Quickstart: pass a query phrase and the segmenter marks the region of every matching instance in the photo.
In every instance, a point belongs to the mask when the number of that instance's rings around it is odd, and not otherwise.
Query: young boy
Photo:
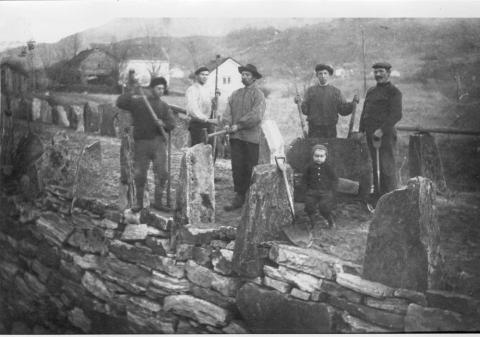
[[[311,227],[317,225],[321,226],[322,222],[320,214],[327,220],[329,228],[335,227],[335,223],[331,212],[335,205],[335,196],[338,183],[338,178],[334,171],[326,161],[328,150],[324,145],[315,145],[312,149],[312,156],[313,162],[308,165],[305,170],[303,176],[303,181],[305,188],[305,210],[310,219]]]

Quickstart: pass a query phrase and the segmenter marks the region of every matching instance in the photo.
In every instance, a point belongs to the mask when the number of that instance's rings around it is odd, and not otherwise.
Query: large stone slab
[[[252,175],[251,182],[242,212],[240,224],[237,230],[237,236],[235,242],[233,261],[233,268],[236,273],[243,276],[254,278],[260,275],[263,267],[262,250],[259,246],[262,242],[280,240],[286,240],[285,234],[282,231],[283,228],[292,224],[293,219],[289,207],[288,199],[285,184],[281,173],[274,164],[255,165]],[[291,192],[292,188],[293,170],[286,164],[286,170]]]
[[[199,144],[183,150],[183,155],[180,166],[180,171],[176,196],[176,203],[175,218],[177,222],[182,225],[189,224],[193,225],[206,224],[210,224],[215,222],[215,197],[214,174],[212,151],[211,146],[203,144]]]
[[[370,225],[364,261],[363,276],[364,278],[398,288],[404,288],[419,291],[423,291],[429,288],[438,288],[440,280],[439,226],[435,218],[435,193],[433,184],[429,179],[418,177],[409,180],[405,188],[395,190],[385,195],[378,201],[374,217]]]
[[[42,116],[41,113],[41,100],[38,98],[34,97],[31,102],[31,120],[34,121],[41,120]]]
[[[83,132],[85,131],[84,122],[84,106],[76,105],[67,105],[66,108],[67,109],[70,126],[72,128],[77,132]]]
[[[261,125],[260,139],[259,148],[259,157],[258,164],[275,164],[275,157],[285,157],[285,153],[284,150],[285,146],[283,138],[277,125],[274,120],[264,120]]]
[[[367,280],[355,275],[344,273],[339,273],[336,277],[336,282],[341,285],[357,292],[379,298],[391,297],[394,293],[394,289],[380,283]]]
[[[97,132],[100,130],[101,120],[101,116],[99,108],[99,104],[91,101],[90,101],[85,104],[84,109],[85,132]]]
[[[189,295],[172,295],[164,298],[164,311],[171,311],[178,315],[191,318],[203,324],[220,327],[227,325],[230,319],[230,316],[228,311],[211,303],[194,297]]]
[[[372,297],[366,296],[364,302],[364,304],[371,307],[383,310],[400,314],[404,315],[406,314],[409,302],[405,299],[395,298],[389,298],[379,299]]]
[[[229,226],[221,226],[217,224],[211,224],[199,226],[192,225],[188,224],[189,225],[182,226],[177,232],[177,241],[182,243],[189,244],[199,245],[210,244],[211,241],[216,239],[229,241],[230,240],[234,240],[236,236],[236,228]]]
[[[230,277],[223,276],[216,273],[210,269],[199,265],[192,261],[188,261],[185,268],[187,277],[191,282],[199,286],[215,290],[227,297],[233,297],[236,295],[237,291],[241,284],[241,282],[239,279]]]
[[[306,166],[311,160],[311,149],[316,144],[324,144],[328,150],[328,157],[327,161],[335,168],[335,171],[339,177],[346,178],[354,181],[359,182],[359,197],[364,198],[368,196],[372,182],[372,164],[367,145],[365,136],[359,133],[357,136],[349,139],[331,138],[298,138],[291,143],[287,151],[287,160],[296,173],[302,174]],[[305,192],[300,184],[300,179],[295,179],[295,200],[299,202],[303,202]]]
[[[237,305],[246,324],[253,333],[283,333],[287,334],[300,333],[334,333],[334,310],[328,304],[309,302],[290,298],[286,295],[274,290],[268,290],[251,283],[246,283],[239,291],[237,295]]]
[[[264,266],[264,272],[266,276],[282,281],[286,282],[299,288],[304,291],[309,292],[313,292],[321,288],[322,280],[310,275],[287,268],[283,266],[279,266],[279,268],[274,268],[270,266]]]
[[[423,307],[413,303],[411,303],[408,308],[407,314],[405,317],[405,332],[456,332],[463,331],[461,332],[471,331],[469,332],[478,331],[480,327],[478,320],[474,321],[470,321],[466,320],[459,314],[451,311],[428,307]]]
[[[98,108],[102,116],[101,120],[100,133],[102,136],[106,136],[117,137],[118,134],[116,124],[117,126],[117,116],[122,110],[110,104],[100,104]]]
[[[272,243],[269,253],[269,258],[275,262],[286,267],[321,278],[334,280],[337,269],[344,269],[343,266],[357,270],[361,267],[352,263],[324,253],[314,249],[309,249],[297,247],[290,245],[278,243]]]
[[[49,103],[45,100],[40,100],[40,111],[41,121],[44,123],[52,124],[53,122],[53,118],[52,109]]]
[[[350,302],[357,303],[362,303],[363,295],[359,293],[338,284],[334,282],[323,280],[320,287],[321,292],[333,297],[344,298]]]
[[[73,231],[74,227],[69,223],[62,218],[55,214],[50,212],[45,213],[39,218],[36,221],[37,230],[51,243],[58,246],[62,245]]]

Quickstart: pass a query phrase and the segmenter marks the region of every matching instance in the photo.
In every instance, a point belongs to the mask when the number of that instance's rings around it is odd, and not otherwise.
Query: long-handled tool
[[[376,155],[376,163],[377,183],[377,189],[379,190],[375,191],[380,195],[380,189],[381,191],[380,184],[380,152],[379,150],[381,146],[381,138],[379,137],[372,136],[372,144],[375,149]]]
[[[216,66],[215,71],[215,91],[214,102],[215,102],[212,107],[210,118],[211,119],[216,119],[217,117],[218,103],[218,98],[220,94],[218,90],[218,66],[219,66],[218,62],[220,58],[220,54],[219,56],[217,53],[215,61]],[[213,158],[214,164],[216,160],[216,138],[213,139],[212,150]]]
[[[163,126],[160,126],[160,121],[156,114],[155,113],[150,103],[146,97],[141,87],[139,85],[138,89],[141,97],[149,112],[151,116],[151,117],[158,127],[159,130],[165,141],[167,141],[168,137]]]
[[[347,138],[351,138],[352,135],[355,122],[357,105],[357,103],[354,99],[353,104],[353,105],[351,117],[350,119],[348,133]],[[358,90],[356,90],[356,94],[358,95]]]
[[[303,229],[296,223],[295,218],[295,213],[293,199],[292,195],[288,181],[285,163],[285,157],[279,157],[275,156],[275,160],[277,167],[282,174],[284,183],[286,188],[287,195],[290,211],[292,215],[292,226],[287,226],[282,229],[284,233],[291,242],[295,245],[304,248],[309,248],[313,243],[313,239],[312,234],[308,228],[303,224]]]
[[[168,178],[167,183],[166,200],[166,204],[167,208],[171,209],[171,175],[172,177],[171,170],[171,158],[172,146],[171,133],[172,132],[168,131],[168,151],[167,164]]]

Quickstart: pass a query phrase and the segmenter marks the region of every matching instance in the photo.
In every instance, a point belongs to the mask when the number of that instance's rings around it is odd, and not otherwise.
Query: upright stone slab
[[[100,104],[99,107],[102,116],[101,120],[100,133],[103,136],[107,136],[116,137],[117,135],[116,123],[117,115],[120,110],[112,105],[110,104]]]
[[[326,146],[328,150],[328,155],[327,160],[332,166],[339,177],[350,179],[359,183],[358,197],[364,199],[369,195],[372,182],[372,164],[367,145],[365,136],[362,134],[355,134],[354,137],[348,139],[332,138],[298,138],[291,143],[287,151],[287,160],[294,170],[296,175],[295,182],[295,200],[301,202],[304,200],[304,192],[300,182],[301,175],[307,165],[312,159],[311,149],[316,144],[322,144]]]
[[[185,149],[181,162],[178,189],[177,187],[175,218],[177,223],[182,225],[189,224],[193,225],[202,224],[209,224],[215,222],[215,198],[214,171],[212,153],[212,149],[210,145],[198,144],[190,148]]]
[[[189,146],[189,139],[190,135],[188,130],[189,120],[185,113],[177,112],[175,108],[173,109],[174,113],[175,127],[171,133],[172,144],[179,152],[183,148]]]
[[[260,275],[263,267],[262,258],[262,250],[257,246],[261,243],[267,241],[284,240],[286,239],[282,231],[283,226],[291,225],[293,220],[289,208],[286,188],[281,173],[274,164],[255,165],[252,176],[252,182],[242,212],[240,224],[237,230],[233,259],[233,270],[240,275],[253,278]],[[289,165],[286,165],[289,184],[292,185],[293,175],[293,171]],[[291,185],[289,190],[293,190]]]
[[[90,101],[85,104],[84,109],[85,132],[98,132],[100,129],[101,120],[101,116],[99,108],[99,104],[91,101]]]
[[[364,262],[363,277],[368,280],[376,281],[395,288],[404,288],[417,291],[423,291],[427,289],[438,288],[440,279],[439,262],[439,227],[435,217],[435,190],[431,180],[421,177],[409,179],[406,188],[396,190],[384,195],[378,202],[374,217],[370,225]]]
[[[273,120],[265,120],[261,125],[260,141],[259,146],[259,157],[258,164],[275,164],[275,156],[281,157],[285,157],[284,147],[285,147],[284,141],[282,136],[275,121]]]
[[[416,133],[418,134],[411,135],[409,139],[409,176],[411,177],[422,176],[431,179],[436,186],[437,190],[444,192],[447,190],[446,180],[444,175],[442,162],[433,136],[428,133]]]
[[[63,127],[70,127],[70,124],[67,113],[64,107],[60,105],[55,105],[53,109],[54,118],[53,118],[56,124]]]
[[[54,123],[53,122],[53,116],[52,109],[49,103],[45,100],[40,100],[40,110],[41,118],[42,122],[50,124]]]
[[[84,132],[84,122],[83,115],[84,107],[79,105],[71,105],[67,107],[69,114],[68,113],[71,128],[75,129],[76,132]]]
[[[39,98],[33,97],[32,101],[31,110],[31,116],[33,121],[40,120],[44,121],[43,120],[41,113],[41,101]]]

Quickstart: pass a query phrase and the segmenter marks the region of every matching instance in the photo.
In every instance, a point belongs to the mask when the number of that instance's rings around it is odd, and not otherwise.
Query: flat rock
[[[408,305],[409,304],[407,300],[398,298],[387,298],[379,299],[372,297],[367,296],[364,300],[364,304],[371,307],[383,310],[400,314],[405,315],[407,311]]]
[[[424,291],[428,289],[438,288],[441,276],[439,268],[440,258],[439,244],[440,236],[440,230],[435,213],[435,191],[432,182],[428,179],[421,177],[409,179],[406,187],[395,190],[382,196],[378,202],[375,213],[370,225],[364,261],[363,278],[381,283],[397,288],[404,288],[419,291]]]
[[[395,297],[404,298],[410,300],[410,301],[423,306],[427,306],[427,302],[425,294],[423,293],[407,289],[401,288],[395,290],[394,295]]]
[[[164,311],[171,311],[178,315],[191,318],[203,324],[220,327],[227,325],[230,319],[230,316],[228,311],[220,307],[208,302],[189,295],[172,295],[164,298]]]
[[[396,332],[403,332],[404,326],[404,315],[396,314],[373,308],[363,305],[349,302],[345,299],[333,297],[329,297],[327,301],[337,308],[347,311],[350,314],[361,319],[369,322],[383,327]]]
[[[93,274],[87,271],[84,275],[81,283],[90,293],[99,298],[103,300],[107,301],[112,298],[112,295],[102,280]]]
[[[394,289],[377,282],[368,281],[358,276],[345,273],[341,273],[336,275],[336,282],[341,285],[357,292],[375,297],[377,298],[392,297],[394,292]]]
[[[211,261],[212,247],[208,246],[200,247],[196,246],[194,247],[193,248],[193,260],[198,264],[204,266],[209,266],[211,265]]]
[[[478,322],[467,322],[463,320],[462,315],[446,310],[436,308],[424,307],[411,303],[408,308],[405,318],[405,332],[439,332],[478,331],[479,327]]]
[[[272,288],[282,293],[289,293],[292,287],[289,283],[275,279],[265,276],[263,279],[263,284],[267,287]],[[266,267],[265,265],[264,268]]]
[[[342,298],[354,303],[362,303],[363,295],[350,289],[343,286],[334,282],[323,280],[320,287],[321,292],[329,295],[335,297]]]
[[[148,211],[143,211],[139,214],[141,215],[139,220],[143,223],[145,223],[149,225],[164,231],[170,231],[173,222],[173,218],[170,214],[150,208]]]
[[[125,241],[140,241],[145,240],[149,233],[148,232],[148,226],[145,224],[128,224],[125,228],[122,234],[121,239]]]
[[[348,312],[344,311],[341,316],[343,325],[340,329],[340,333],[388,333],[392,332],[392,331],[370,323],[349,314]]]
[[[79,248],[82,252],[89,253],[93,253],[104,254],[108,251],[107,242],[104,231],[98,228],[91,228],[89,229],[76,229],[73,234],[69,237],[68,242],[71,246]]]
[[[178,232],[178,241],[182,243],[188,244],[199,245],[209,244],[213,240],[234,240],[236,235],[236,228],[229,226],[220,226],[216,224],[204,225],[199,226],[188,224],[181,227]]]
[[[345,266],[352,269],[359,269],[362,267],[352,263],[324,253],[314,249],[301,248],[274,242],[270,249],[269,258],[278,264],[315,276],[326,279],[334,280],[336,271],[339,266]]]
[[[300,290],[297,288],[293,288],[290,293],[291,296],[298,299],[302,300],[307,301],[310,299],[311,295],[309,292],[307,292]]]
[[[73,325],[81,330],[85,333],[87,333],[91,332],[91,321],[85,314],[83,310],[77,307],[75,307],[75,308],[68,312],[68,319],[72,325]]]
[[[287,268],[283,266],[279,266],[279,268],[275,268],[268,266],[264,266],[264,272],[267,276],[293,285],[304,291],[308,292],[312,292],[321,288],[322,280],[319,279],[311,275],[300,272]]]
[[[235,315],[237,314],[238,310],[236,306],[235,299],[234,297],[229,297],[225,296],[214,290],[198,286],[191,284],[190,288],[192,295],[196,297],[212,303],[225,309]]]
[[[183,149],[183,155],[180,166],[180,171],[178,180],[179,182],[176,192],[176,199],[175,216],[176,222],[182,225],[190,224],[194,225],[215,223],[215,196],[214,173],[212,150],[211,146],[201,143],[191,147]]]
[[[231,321],[228,325],[223,328],[222,329],[223,332],[227,334],[248,334],[250,333],[248,329],[243,323],[235,321]]]
[[[176,259],[179,261],[185,261],[193,259],[193,251],[194,245],[192,244],[177,243],[175,249],[176,247]]]
[[[36,225],[39,232],[51,243],[58,246],[62,245],[67,239],[69,235],[73,232],[74,227],[66,221],[60,217],[55,214],[50,212],[42,213],[42,216],[36,220]]]
[[[216,290],[225,296],[229,296],[230,297],[235,296],[237,291],[241,284],[241,281],[237,278],[228,277],[217,274],[210,269],[199,265],[192,261],[188,261],[186,265],[186,271],[187,277],[190,281],[199,286]]]
[[[133,333],[152,334],[175,334],[176,318],[163,311],[159,312],[155,314],[147,310],[142,310],[138,308],[138,307],[134,309],[130,307],[127,311],[127,320],[131,323],[130,326]]]
[[[129,296],[128,299],[129,303],[130,303],[136,306],[140,307],[153,313],[156,313],[161,311],[162,307],[160,304],[147,298],[139,296]]]
[[[253,333],[285,333],[289,334],[298,333],[334,333],[334,309],[327,304],[321,303],[308,302],[291,298],[288,295],[282,294],[275,290],[268,290],[251,283],[246,283],[239,291],[237,295],[237,305],[246,324]]]
[[[176,293],[187,292],[190,288],[190,284],[187,279],[183,278],[181,279],[174,277],[169,276],[160,272],[152,271],[151,285],[171,293]]]
[[[162,238],[151,237],[147,237],[145,241],[145,245],[151,249],[153,253],[165,256],[170,250],[170,239]]]

